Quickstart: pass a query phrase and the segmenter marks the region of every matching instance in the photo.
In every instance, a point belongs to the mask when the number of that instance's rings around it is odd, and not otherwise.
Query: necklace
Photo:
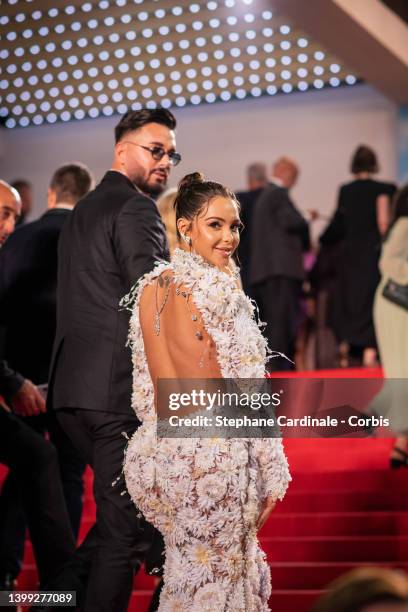
[[[191,288],[189,292],[183,291],[178,286],[176,289],[176,294],[177,296],[181,295],[185,300],[191,320],[199,326],[198,317],[192,310],[190,303],[190,297],[192,297],[192,291],[194,287]],[[203,351],[201,355],[200,360],[198,364],[200,368],[204,368],[204,362],[207,351],[207,347],[204,347]],[[199,328],[195,332],[195,336],[198,341],[202,341],[204,339],[203,334]]]
[[[155,302],[156,308],[154,328],[156,335],[159,336],[160,332],[160,316],[168,300],[170,291],[170,284],[171,280],[169,276],[164,277],[164,278],[160,275],[157,280],[155,295]],[[159,307],[158,302],[158,286],[162,287],[165,285],[166,289],[162,304]]]

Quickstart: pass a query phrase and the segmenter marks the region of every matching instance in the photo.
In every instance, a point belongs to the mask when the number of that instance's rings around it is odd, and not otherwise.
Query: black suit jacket
[[[23,225],[10,236],[0,253],[0,301],[1,323],[5,328],[4,336],[3,355],[11,367],[37,384],[47,383],[56,324],[57,245],[61,229],[70,212],[66,209],[53,209],[48,211],[37,221]]]
[[[240,215],[244,228],[240,237],[240,243],[238,249],[238,254],[241,271],[241,276],[244,288],[244,289],[248,289],[249,264],[251,257],[251,234],[253,215],[256,202],[263,190],[263,188],[235,193],[241,207]]]
[[[306,221],[291,201],[287,190],[272,183],[263,190],[255,205],[252,222],[251,237],[250,284],[254,285],[265,281],[272,277],[277,276],[303,280],[305,275],[303,266],[302,251],[310,249],[309,229]]]
[[[155,262],[169,258],[165,230],[155,203],[136,189],[123,174],[109,170],[97,187],[76,205],[61,234],[59,249],[57,327],[51,374],[49,401],[55,409],[70,407],[126,414],[131,414],[131,390],[132,374],[131,351],[126,346],[130,313],[119,309],[119,301],[142,276],[153,269]]]
[[[0,393],[6,400],[10,400],[13,396],[20,388],[24,381],[24,379],[21,375],[16,372],[12,371],[4,360],[0,360]]]

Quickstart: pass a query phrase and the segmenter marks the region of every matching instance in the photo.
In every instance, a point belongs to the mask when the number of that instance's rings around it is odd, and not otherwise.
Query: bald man
[[[45,411],[45,403],[41,394],[35,386],[29,380],[22,377],[9,369],[6,363],[2,360],[0,363],[0,393],[6,396],[16,413],[22,416],[33,416]],[[14,230],[21,211],[21,201],[18,192],[5,181],[0,180],[0,248]]]
[[[0,247],[2,246],[8,237],[14,230],[18,219],[21,213],[21,200],[17,191],[4,181],[0,180]]]
[[[10,369],[4,360],[0,360],[0,393],[13,409],[14,415],[3,401],[0,402],[0,462],[13,469],[18,476],[32,542],[39,572],[40,582],[45,586],[70,559],[74,551],[74,540],[66,508],[59,476],[58,463],[55,449],[49,442],[32,430],[15,415],[31,416],[45,411],[45,402],[37,387],[18,373]],[[14,230],[16,222],[21,210],[21,203],[17,191],[4,181],[0,181],[0,244],[3,244]],[[12,590],[14,586],[15,573],[6,556],[0,542],[0,590]],[[0,507],[0,521],[2,516]]]
[[[255,204],[251,235],[251,255],[249,277],[251,292],[258,304],[261,318],[267,325],[265,331],[270,349],[284,353],[293,361],[297,318],[302,281],[305,277],[302,253],[310,248],[309,230],[307,222],[295,207],[289,195],[289,191],[297,181],[299,170],[295,162],[288,157],[281,157],[273,164],[271,184],[264,189]],[[292,367],[289,361],[276,357],[268,363],[270,371],[286,370]]]
[[[33,204],[33,199],[32,186],[30,182],[25,179],[17,179],[12,182],[11,185],[19,193],[21,201],[21,213],[19,218],[17,222],[17,226],[23,225],[26,221],[32,210]]]
[[[17,220],[21,212],[21,202],[18,192],[5,182],[0,179],[0,248],[12,232],[14,231]],[[22,386],[24,379],[19,375],[8,368],[7,364],[2,360],[0,363],[0,391],[3,395],[14,396]]]

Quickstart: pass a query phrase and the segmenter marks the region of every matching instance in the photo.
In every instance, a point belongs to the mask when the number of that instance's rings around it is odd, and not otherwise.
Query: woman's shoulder
[[[396,190],[396,186],[394,183],[390,182],[376,180],[372,179],[372,185],[374,192],[375,190],[378,195],[387,195],[391,197],[395,192]]]
[[[120,309],[131,311],[138,305],[141,295],[143,294],[146,287],[153,285],[155,280],[162,277],[167,272],[171,275],[172,268],[171,263],[163,260],[155,263],[155,267],[149,272],[143,275],[131,288],[128,294],[123,297],[120,302]]]
[[[356,178],[348,182],[346,182],[340,185],[340,189],[344,190],[365,189],[372,189],[381,191],[384,193],[393,193],[396,189],[395,183],[384,181],[380,181],[371,177],[365,178]]]
[[[140,285],[140,302],[146,303],[147,302],[157,300],[158,297],[167,296],[173,290],[174,282],[174,272],[170,264],[159,267],[144,278],[144,281]]]
[[[390,235],[394,238],[406,240],[408,244],[408,217],[400,217],[394,224],[391,229]]]
[[[384,242],[383,249],[383,253],[389,253],[396,249],[400,252],[402,250],[408,254],[408,217],[401,217],[394,222],[389,231]]]

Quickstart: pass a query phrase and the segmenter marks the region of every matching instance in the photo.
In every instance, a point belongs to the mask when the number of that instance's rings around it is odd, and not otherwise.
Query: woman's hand
[[[262,509],[257,522],[257,530],[259,531],[263,526],[269,517],[276,505],[276,501],[270,496],[269,496],[264,500]]]

